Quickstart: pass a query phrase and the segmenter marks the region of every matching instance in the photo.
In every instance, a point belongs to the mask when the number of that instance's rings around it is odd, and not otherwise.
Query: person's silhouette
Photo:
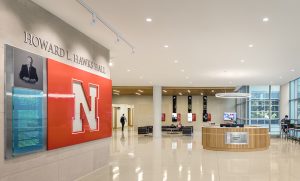
[[[122,133],[124,131],[124,127],[126,120],[126,118],[124,114],[123,114],[120,119],[120,121],[122,125]]]

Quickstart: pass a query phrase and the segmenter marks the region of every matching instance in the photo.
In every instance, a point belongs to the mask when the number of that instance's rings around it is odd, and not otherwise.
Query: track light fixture
[[[116,33],[116,39],[117,37],[116,41],[119,42],[120,42],[119,34],[118,36]]]
[[[97,15],[93,9],[87,5],[88,4],[83,1],[85,0],[76,0],[79,4],[85,8],[90,14],[91,12],[92,18],[93,16],[92,23],[92,24],[96,23],[96,20],[98,20],[111,31],[117,36],[117,41],[123,40],[121,41],[125,42],[133,51],[132,51],[134,54],[134,46],[123,37],[118,31],[107,22],[101,17]]]
[[[92,18],[91,25],[95,25],[96,23],[96,18],[95,13],[92,13]]]

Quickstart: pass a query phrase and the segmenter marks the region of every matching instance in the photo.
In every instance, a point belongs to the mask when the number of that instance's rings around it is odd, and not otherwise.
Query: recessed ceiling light
[[[183,72],[186,70],[182,69],[179,71]]]
[[[145,91],[139,89],[138,91],[142,93]]]
[[[163,90],[164,93],[167,93],[167,90]]]
[[[213,90],[211,90],[211,92],[216,92]]]
[[[240,62],[243,63],[246,61],[243,59],[241,59]]]
[[[111,62],[109,62],[109,66],[113,66],[113,63]]]
[[[137,92],[134,94],[138,95],[142,95],[140,93]]]
[[[290,69],[291,72],[294,72],[296,70],[294,69]]]
[[[203,96],[203,93],[200,93],[201,96]]]
[[[268,17],[264,17],[263,20],[263,22],[268,22],[269,20],[269,18]]]
[[[152,19],[150,18],[146,18],[146,22],[152,22]]]
[[[127,68],[127,72],[130,72],[132,70],[128,69]]]
[[[255,46],[253,44],[249,44],[249,48],[251,48]]]
[[[164,45],[164,48],[168,48],[169,46],[168,45]]]
[[[174,60],[174,63],[178,63],[178,60]]]

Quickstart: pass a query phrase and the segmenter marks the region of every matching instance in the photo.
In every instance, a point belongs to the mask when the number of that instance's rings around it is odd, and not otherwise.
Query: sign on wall
[[[196,121],[196,114],[194,113],[188,113],[188,122],[192,122]]]
[[[13,107],[12,118],[12,154],[15,156],[29,152],[35,152],[33,151],[43,150],[45,145],[44,138],[45,127],[43,117],[45,114],[43,110],[43,92],[38,90],[19,88],[14,86],[12,93],[12,103]]]
[[[192,113],[192,120],[193,122],[196,121],[196,113]]]
[[[248,132],[226,132],[225,135],[225,144],[248,144],[248,141],[249,137]]]
[[[70,145],[76,144],[107,137],[110,137],[112,132],[111,109],[112,102],[111,101],[111,80],[97,76],[88,72],[48,59],[47,64],[48,62],[48,149],[53,149]]]
[[[162,113],[161,121],[162,119],[163,123],[165,120],[165,116],[166,118],[165,113]]]
[[[111,136],[112,131],[111,114],[112,97],[111,92],[111,80],[67,65],[62,63],[33,54],[5,44],[5,70],[6,75],[5,86],[5,158],[10,158],[26,154],[68,146]]]
[[[5,44],[5,68],[6,72],[5,89],[6,96],[5,103],[5,116],[6,120],[5,123],[6,135],[5,156],[8,158],[34,152],[45,150],[46,144],[46,138],[45,140],[46,130],[47,113],[46,108],[46,98],[45,94],[47,91],[47,78],[44,74],[46,59],[42,57]]]

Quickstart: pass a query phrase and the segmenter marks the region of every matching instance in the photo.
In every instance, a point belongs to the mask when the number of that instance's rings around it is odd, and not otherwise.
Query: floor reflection
[[[173,181],[181,180],[226,181],[232,181],[236,180],[243,181],[267,180],[282,181],[300,181],[300,175],[296,173],[300,168],[300,145],[280,139],[272,139],[270,149],[265,151],[251,152],[222,152],[203,150],[201,143],[201,133],[195,132],[193,136],[184,136],[176,134],[169,135],[165,135],[160,139],[155,139],[151,136],[139,135],[131,128],[122,131],[118,130],[113,130],[113,137],[111,142],[110,161],[108,165],[81,179],[82,181],[105,180],[137,180],[156,181],[160,180],[164,181],[168,180]]]

